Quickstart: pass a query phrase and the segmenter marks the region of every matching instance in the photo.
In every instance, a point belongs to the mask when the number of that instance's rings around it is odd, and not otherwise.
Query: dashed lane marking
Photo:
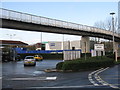
[[[46,77],[47,80],[56,80],[58,78],[56,77]]]
[[[119,88],[120,90],[120,88],[112,84],[110,84],[106,82],[100,78],[99,74],[108,69],[110,67],[108,67],[104,69],[102,68],[97,70],[89,74],[88,77],[89,81],[95,86],[98,86],[96,85],[101,86],[101,85],[99,85],[102,84],[103,87],[104,86],[108,86],[112,88],[117,88],[118,89]],[[101,84],[97,84],[99,83],[94,83],[96,82],[92,79],[92,75],[95,79],[96,80],[99,82]]]

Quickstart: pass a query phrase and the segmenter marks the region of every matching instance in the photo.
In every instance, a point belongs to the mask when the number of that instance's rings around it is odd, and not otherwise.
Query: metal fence
[[[77,30],[81,30],[91,32],[102,33],[111,35],[114,34],[110,31],[101,29],[98,28],[85,25],[78,24],[70,22],[63,21],[49,18],[44,17],[40,16],[38,16],[30,14],[19,12],[6,9],[0,8],[0,18],[2,18],[14,20],[25,22],[39,24],[52,26],[66,28]],[[119,35],[115,33],[115,36],[120,37]]]
[[[98,28],[85,25],[75,23],[63,21],[49,18],[40,16],[38,16],[30,14],[19,12],[11,10],[0,8],[0,18],[2,18],[14,20],[25,22],[39,24],[52,26],[66,28],[77,30],[81,30],[90,32],[94,32],[107,34],[111,35],[113,34],[112,31],[110,31]],[[115,36],[120,37],[116,32],[115,35]]]
[[[63,60],[72,60],[76,59],[81,58],[81,51],[79,50],[75,51],[77,50],[74,50],[70,51],[63,51],[63,56],[64,56]]]

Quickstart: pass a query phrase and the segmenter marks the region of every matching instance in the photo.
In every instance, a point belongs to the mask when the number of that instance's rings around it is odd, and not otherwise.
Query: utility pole
[[[84,42],[85,48],[85,61],[86,59],[86,42]]]
[[[41,33],[41,51],[42,49],[42,31]]]
[[[109,14],[112,15],[112,25],[113,37],[113,55],[115,51],[115,47],[114,36],[114,30],[115,32],[114,27],[114,19],[113,15],[116,13],[113,12]]]

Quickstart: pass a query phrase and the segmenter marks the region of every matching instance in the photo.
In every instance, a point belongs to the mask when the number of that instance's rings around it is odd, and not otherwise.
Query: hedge
[[[66,71],[67,70],[78,71],[82,69],[89,69],[96,68],[100,67],[98,68],[102,67],[106,67],[114,65],[114,60],[110,58],[103,56],[101,57],[90,57],[86,59],[88,60],[86,60],[83,58],[75,60],[67,61],[58,63],[56,66],[56,69],[61,70],[59,69]]]

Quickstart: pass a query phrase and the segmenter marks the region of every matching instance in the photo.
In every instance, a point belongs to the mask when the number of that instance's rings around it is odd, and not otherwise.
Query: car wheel
[[[25,63],[24,66],[27,66]]]
[[[36,62],[35,64],[32,65],[35,66],[36,66]]]

